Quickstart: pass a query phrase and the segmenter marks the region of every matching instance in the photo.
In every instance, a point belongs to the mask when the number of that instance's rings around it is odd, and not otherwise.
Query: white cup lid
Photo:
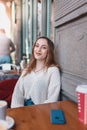
[[[77,85],[76,91],[79,92],[87,94],[87,85],[79,85],[78,87]]]

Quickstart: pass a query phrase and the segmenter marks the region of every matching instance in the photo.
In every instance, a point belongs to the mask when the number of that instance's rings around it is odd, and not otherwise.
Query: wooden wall
[[[62,100],[68,99],[68,98],[76,102],[77,102],[76,93],[76,89],[77,85],[82,84],[87,84],[87,0],[56,0],[54,1],[55,6],[54,11],[55,17],[54,21],[55,25],[55,50],[57,62],[60,64],[62,70],[61,73],[61,87],[62,91],[61,95]]]

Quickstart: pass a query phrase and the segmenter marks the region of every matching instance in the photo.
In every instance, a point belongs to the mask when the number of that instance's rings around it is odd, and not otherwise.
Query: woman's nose
[[[38,51],[41,51],[41,47],[38,47]]]

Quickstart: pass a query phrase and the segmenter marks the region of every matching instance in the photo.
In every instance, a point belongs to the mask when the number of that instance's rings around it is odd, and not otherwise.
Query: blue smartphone
[[[52,124],[65,124],[65,119],[63,111],[59,109],[54,109],[50,110],[50,120]]]

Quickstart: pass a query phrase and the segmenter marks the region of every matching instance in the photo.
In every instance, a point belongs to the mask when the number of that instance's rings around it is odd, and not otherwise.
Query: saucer
[[[12,117],[8,116],[6,116],[6,121],[8,125],[8,129],[12,128],[15,123],[14,119]]]

